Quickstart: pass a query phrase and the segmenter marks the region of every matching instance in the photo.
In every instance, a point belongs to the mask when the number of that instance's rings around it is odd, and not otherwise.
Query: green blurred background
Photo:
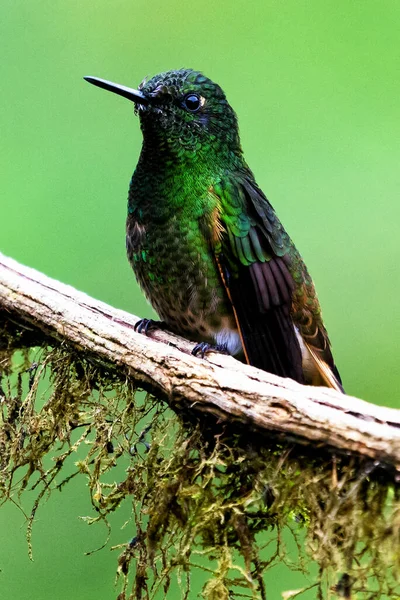
[[[0,11],[1,77],[0,144],[2,177],[0,251],[111,304],[145,317],[153,314],[139,290],[125,258],[124,238],[127,186],[140,151],[141,133],[130,102],[89,86],[81,76],[91,74],[135,87],[145,76],[173,68],[189,67],[201,70],[221,85],[238,114],[246,159],[304,257],[316,283],[335,356],[347,392],[377,403],[399,406],[399,264],[400,116],[400,4],[398,0],[365,1],[334,0],[243,0],[211,2],[100,0],[2,0]],[[82,553],[99,545],[106,534],[76,519],[91,512],[82,480],[52,497],[40,511],[33,535],[35,562],[29,563],[24,537],[24,518],[15,508],[1,509],[0,597],[106,600],[117,596],[112,584],[117,558],[107,550],[85,558]],[[269,600],[280,599],[279,590],[297,587],[303,580],[280,569],[271,575]],[[114,541],[129,539],[129,532],[117,534]]]

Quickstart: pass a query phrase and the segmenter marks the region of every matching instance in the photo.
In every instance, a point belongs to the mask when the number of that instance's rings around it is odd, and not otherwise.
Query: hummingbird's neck
[[[191,128],[160,127],[159,123],[147,118],[141,120],[141,127],[143,135],[143,142],[140,160],[150,165],[163,168],[166,164],[170,169],[171,165],[185,169],[194,167],[202,170],[208,166],[211,168],[224,165],[229,167],[232,162],[236,163],[244,160],[237,129],[233,128],[226,131],[222,128],[216,131],[200,127],[195,131]]]
[[[144,142],[138,163],[131,182],[128,206],[129,212],[142,215],[144,219],[161,220],[168,219],[182,211],[189,216],[198,210],[199,206],[208,200],[209,190],[223,175],[226,170],[240,170],[243,164],[243,159],[241,155],[230,154],[217,157],[200,149],[190,154],[184,151],[177,153],[166,144],[160,143],[158,147],[154,144],[154,139],[151,144]]]
[[[162,138],[144,139],[138,165],[149,173],[163,177],[168,176],[173,173],[177,175],[195,176],[196,178],[207,177],[211,174],[215,175],[227,169],[235,170],[245,164],[241,148],[232,149],[213,140],[211,144],[200,144],[195,142],[191,144],[171,144],[169,140]]]
[[[208,191],[223,175],[227,171],[241,171],[245,163],[238,138],[226,140],[220,137],[208,134],[191,136],[186,130],[178,137],[174,132],[170,135],[154,126],[152,122],[142,122],[143,144],[139,160],[132,179],[129,197],[129,213],[146,214],[148,218],[169,218],[179,210],[189,214],[194,207],[202,203],[209,193]]]

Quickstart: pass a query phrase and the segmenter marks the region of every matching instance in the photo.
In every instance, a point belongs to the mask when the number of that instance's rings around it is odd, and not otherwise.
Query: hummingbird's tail
[[[314,385],[320,385],[332,388],[340,392],[344,393],[344,390],[338,370],[335,364],[331,366],[326,363],[318,354],[318,351],[309,344],[304,342],[305,349],[311,359],[309,362],[309,370],[311,382]],[[303,352],[303,361],[304,367],[307,360]]]
[[[249,293],[253,286],[249,269],[242,269],[240,281],[231,278],[229,288],[223,280],[233,307],[237,326],[241,337],[245,355],[248,364],[283,377],[289,377],[301,383],[305,383],[302,362],[302,353],[293,323],[290,314],[290,305],[275,306],[264,312],[260,312],[258,300],[254,294]]]
[[[266,310],[261,311],[259,300],[252,291],[254,282],[251,276],[251,269],[241,267],[239,278],[228,277],[218,257],[217,262],[222,280],[233,308],[235,319],[241,339],[246,360],[248,364],[283,377],[289,377],[303,384],[329,387],[344,393],[339,373],[335,365],[327,342],[321,345],[325,346],[323,356],[319,349],[306,342],[293,322],[290,310],[290,304],[281,304],[277,306],[271,306]],[[325,342],[322,331],[319,332]]]

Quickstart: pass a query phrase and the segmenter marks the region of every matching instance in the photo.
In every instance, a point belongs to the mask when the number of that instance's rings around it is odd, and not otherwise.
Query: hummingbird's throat
[[[172,122],[171,116],[166,114],[161,109],[159,114],[154,119],[154,107],[151,108],[153,115],[148,115],[148,109],[138,113],[140,118],[144,142],[143,147],[147,152],[151,152],[157,155],[160,159],[164,156],[174,158],[177,162],[185,159],[192,160],[198,156],[203,154],[204,142],[203,136],[200,131],[194,131],[189,125],[177,126]]]

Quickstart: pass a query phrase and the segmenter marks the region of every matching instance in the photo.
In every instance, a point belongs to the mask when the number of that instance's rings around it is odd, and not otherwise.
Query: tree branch
[[[357,454],[388,465],[400,473],[400,411],[371,404],[356,398],[340,394],[330,389],[305,386],[240,363],[231,357],[210,353],[204,361],[189,354],[194,344],[172,334],[160,330],[152,332],[148,337],[133,331],[138,317],[112,307],[0,254],[0,318],[4,321],[10,320],[27,329],[39,330],[57,342],[66,342],[92,360],[118,369],[126,373],[140,385],[165,398],[173,409],[184,408],[213,414],[221,419],[239,422],[266,435],[270,432],[279,433],[303,443],[329,447],[341,452]]]

